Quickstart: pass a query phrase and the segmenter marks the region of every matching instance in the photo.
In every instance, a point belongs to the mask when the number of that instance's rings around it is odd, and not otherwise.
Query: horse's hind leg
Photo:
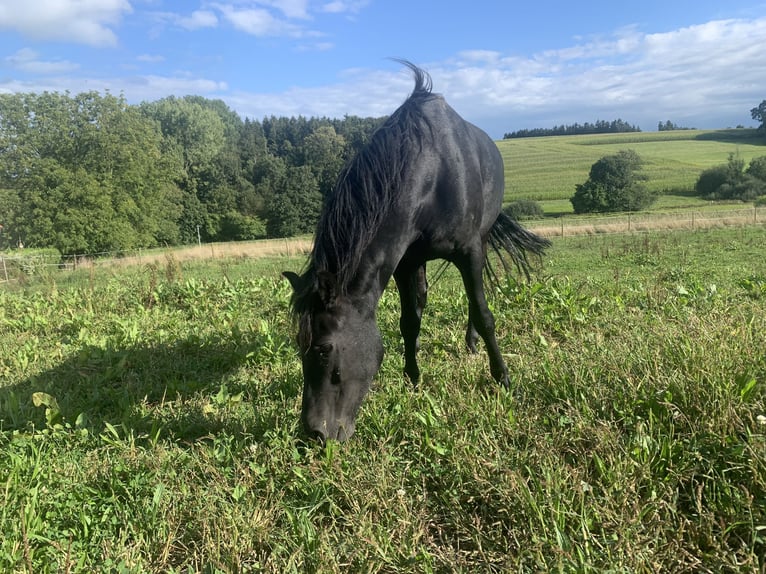
[[[495,334],[495,321],[486,301],[483,284],[483,276],[484,250],[483,246],[479,245],[469,252],[461,256],[455,258],[455,263],[461,273],[469,302],[469,323],[466,335],[466,342],[470,350],[472,341],[475,347],[475,338],[472,334],[472,330],[478,333],[485,342],[489,356],[490,368],[493,377],[506,388],[509,386],[508,374],[506,366],[498,345]]]
[[[479,335],[470,317],[466,329],[465,340],[466,346],[468,350],[472,355],[478,353],[476,344],[478,343]]]
[[[405,360],[404,373],[416,386],[420,377],[420,373],[416,357],[420,344],[419,337],[422,313],[427,301],[427,289],[426,268],[424,264],[416,268],[400,267],[395,271],[394,276],[400,296],[401,307],[400,328],[404,342],[404,356]]]

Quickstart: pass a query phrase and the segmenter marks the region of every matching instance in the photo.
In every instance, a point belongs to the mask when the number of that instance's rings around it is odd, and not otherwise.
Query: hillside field
[[[558,214],[573,211],[568,200],[574,193],[575,185],[586,180],[592,164],[602,157],[626,149],[634,149],[645,161],[644,172],[648,177],[647,186],[663,194],[656,204],[657,209],[703,205],[704,201],[688,196],[703,169],[726,163],[730,153],[738,154],[746,162],[755,157],[766,155],[766,137],[751,129],[709,131],[693,130],[574,136],[559,136],[502,140],[497,142],[505,163],[506,183],[506,203],[518,199],[529,199],[541,202],[546,212]]]
[[[760,226],[557,238],[531,283],[503,282],[490,297],[513,384],[508,393],[491,381],[485,350],[472,357],[462,349],[467,305],[455,270],[433,279],[422,331],[422,383],[416,390],[403,378],[397,295],[392,286],[385,292],[377,315],[386,350],[383,366],[361,410],[356,433],[349,443],[320,446],[302,441],[298,423],[303,379],[288,310],[289,287],[279,271],[301,269],[303,257],[258,257],[210,251],[210,258],[182,260],[170,254],[128,266],[87,267],[0,285],[0,571],[32,573],[439,572],[764,572],[766,561],[766,227]]]

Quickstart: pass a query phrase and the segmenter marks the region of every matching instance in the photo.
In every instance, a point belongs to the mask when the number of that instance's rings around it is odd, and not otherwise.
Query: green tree
[[[255,212],[264,203],[256,201],[253,184],[249,179],[240,145],[251,143],[247,137],[243,137],[244,123],[223,101],[206,99],[199,96],[187,96],[183,98],[168,97],[157,102],[141,104],[144,113],[160,122],[165,140],[166,154],[179,159],[181,166],[178,183],[186,196],[183,202],[185,212],[181,217],[182,241],[197,241],[197,229],[205,240],[224,240],[229,237],[232,228],[229,221],[233,212],[241,212],[249,217],[257,217],[263,214]]]
[[[766,130],[766,100],[764,100],[756,107],[751,109],[751,115],[752,119],[760,122],[759,130]]]
[[[616,154],[603,157],[592,165],[588,180],[582,184],[578,184],[574,195],[570,200],[576,213],[636,211],[649,207],[657,196],[646,189],[642,182],[646,180],[646,176],[640,172],[644,162],[634,150],[622,150]]]
[[[163,153],[180,167],[175,173],[177,184],[183,193],[182,205],[183,211],[180,217],[181,242],[197,242],[198,227],[205,240],[215,236],[218,228],[216,219],[210,215],[217,198],[218,179],[214,161],[225,146],[223,121],[216,111],[205,107],[193,98],[176,98],[171,96],[158,101],[141,105],[142,112],[159,123],[163,136]],[[231,208],[228,201],[224,200],[223,213]]]
[[[16,94],[0,99],[0,187],[15,193],[14,207],[5,226],[9,233],[29,246],[56,247],[63,253],[90,252],[146,247],[177,239],[178,194],[167,174],[161,151],[162,137],[155,123],[142,116],[121,97],[88,92],[72,97],[68,93]]]
[[[752,159],[746,171],[747,174],[751,176],[766,182],[766,156],[760,156]]]
[[[242,241],[260,239],[266,237],[266,225],[264,221],[256,216],[252,216],[244,215],[233,210],[222,219],[220,240],[227,241]]]
[[[322,206],[322,196],[319,190],[319,186],[309,166],[288,167],[286,177],[280,179],[269,201],[267,230],[270,237],[285,237],[308,233],[312,233],[315,229]]]
[[[304,138],[300,147],[302,154],[303,164],[310,167],[318,183],[320,192],[325,197],[332,191],[339,173],[345,161],[344,152],[346,145],[345,139],[336,133],[335,129],[331,126],[321,126]]]

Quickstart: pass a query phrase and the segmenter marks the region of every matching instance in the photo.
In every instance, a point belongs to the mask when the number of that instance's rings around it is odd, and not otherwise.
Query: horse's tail
[[[509,271],[511,263],[529,280],[532,267],[527,254],[531,254],[539,259],[551,244],[549,240],[539,236],[525,229],[517,222],[502,211],[490,230],[488,241],[488,245],[498,256],[505,270]],[[490,282],[498,283],[498,279],[487,257],[485,261],[485,267]]]

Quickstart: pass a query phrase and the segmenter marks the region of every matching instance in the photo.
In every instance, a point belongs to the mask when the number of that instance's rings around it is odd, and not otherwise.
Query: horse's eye
[[[325,366],[329,361],[330,355],[332,351],[332,344],[328,343],[325,344],[317,345],[314,349],[318,356],[320,362]]]

